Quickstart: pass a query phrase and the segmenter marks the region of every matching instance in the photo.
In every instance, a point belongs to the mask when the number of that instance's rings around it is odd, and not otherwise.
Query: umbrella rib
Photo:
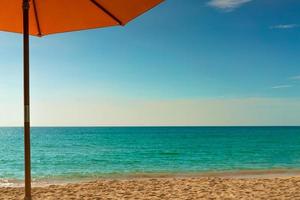
[[[42,36],[40,27],[40,23],[39,22],[37,10],[35,0],[31,1],[33,2],[33,5],[35,17],[38,31],[38,36]]]
[[[120,25],[124,25],[124,23],[114,15],[106,9],[99,3],[95,0],[90,0],[93,4],[108,15]]]

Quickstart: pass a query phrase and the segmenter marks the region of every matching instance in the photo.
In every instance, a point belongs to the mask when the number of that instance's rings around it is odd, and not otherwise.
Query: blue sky
[[[169,0],[125,26],[54,35],[40,38],[31,37],[31,93],[33,125],[300,125],[300,2],[296,0],[196,0]],[[0,32],[0,125],[22,125],[22,37],[16,34]]]

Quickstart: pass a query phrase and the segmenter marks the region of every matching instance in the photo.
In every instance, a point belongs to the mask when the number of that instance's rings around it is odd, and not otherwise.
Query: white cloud
[[[273,86],[272,89],[277,89],[290,88],[294,86],[292,85],[276,85],[278,86]]]
[[[300,27],[300,25],[298,24],[281,24],[273,26],[269,27],[272,29],[291,29]]]
[[[300,80],[300,75],[296,76],[290,77],[291,80]]]
[[[253,1],[251,0],[210,0],[207,4],[210,6],[227,11],[231,11],[239,7],[244,4]]]

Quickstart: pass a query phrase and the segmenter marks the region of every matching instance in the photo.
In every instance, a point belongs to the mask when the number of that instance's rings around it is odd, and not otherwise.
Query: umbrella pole
[[[29,0],[23,0],[23,34],[24,66],[24,119],[24,146],[25,168],[25,200],[31,200],[31,171],[30,150],[30,117],[29,96]]]

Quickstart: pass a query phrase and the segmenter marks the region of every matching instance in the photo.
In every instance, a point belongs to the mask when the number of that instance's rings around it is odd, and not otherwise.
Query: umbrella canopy
[[[104,27],[120,25],[125,25],[130,21],[145,12],[162,2],[162,0],[74,0],[29,0],[29,35],[42,36],[50,34],[66,32]],[[22,0],[2,0],[0,4],[0,30],[11,32],[23,33],[23,25]]]
[[[0,31],[23,33],[24,57],[24,147],[25,169],[25,200],[31,200],[31,179],[30,144],[30,128],[29,85],[29,35],[39,36],[40,37],[45,35],[66,32],[90,29],[119,25],[123,26],[133,19],[147,11],[162,2],[164,0],[2,0],[0,4]]]

